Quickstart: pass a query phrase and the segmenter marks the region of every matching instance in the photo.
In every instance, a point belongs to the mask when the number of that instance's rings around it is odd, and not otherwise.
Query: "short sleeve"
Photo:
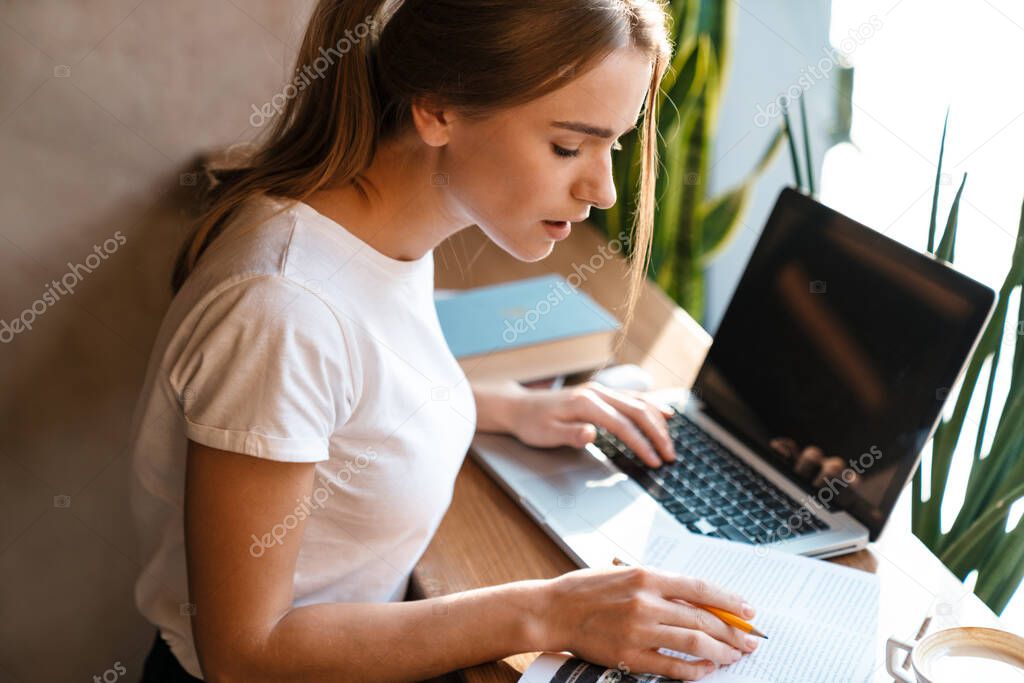
[[[203,308],[185,319],[195,321],[179,330],[183,337],[170,347],[173,357],[169,361],[169,379],[172,391],[180,398],[188,438],[208,446],[273,460],[297,462],[325,461],[329,456],[329,439],[337,426],[347,421],[354,403],[351,362],[339,319],[332,308],[313,292],[282,276],[255,276],[233,284],[203,303]]]

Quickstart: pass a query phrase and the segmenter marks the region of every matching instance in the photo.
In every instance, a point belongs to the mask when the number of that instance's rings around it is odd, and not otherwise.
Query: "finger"
[[[832,456],[827,458],[822,462],[819,474],[816,478],[813,485],[817,487],[824,486],[828,480],[839,478],[846,465],[845,461],[841,458]]]
[[[702,632],[729,649],[728,655],[753,652],[758,646],[757,639],[727,624],[711,612],[674,599],[668,599],[658,602],[652,607],[650,616],[662,624],[679,628]],[[715,655],[711,652],[684,651],[712,659],[717,662],[722,662],[726,654]]]
[[[674,656],[662,654],[654,650],[641,652],[630,665],[630,671],[640,673],[655,674],[682,681],[694,681],[699,680],[716,670],[716,666],[712,661],[700,660],[687,661]]]
[[[655,401],[645,395],[641,395],[639,398],[651,406],[657,411],[667,420],[675,415],[676,411],[671,405]]]
[[[656,452],[640,430],[630,419],[606,401],[604,397],[591,389],[583,389],[575,394],[576,405],[572,416],[578,420],[590,422],[603,428],[618,438],[645,463],[652,467],[659,467],[661,462]]]
[[[742,651],[711,636],[702,630],[661,624],[656,631],[655,642],[660,646],[708,660],[722,666],[734,663],[742,657]]]
[[[803,449],[798,458],[794,469],[795,473],[800,477],[806,480],[812,480],[819,470],[822,461],[824,457],[823,451],[816,446],[808,446]]]
[[[675,409],[671,405],[650,401],[666,418],[670,418],[676,413]]]
[[[668,426],[665,417],[653,403],[644,399],[630,397],[618,392],[612,391],[600,385],[591,388],[615,408],[633,421],[642,431],[651,444],[655,445],[662,459],[668,462],[672,462],[676,459],[675,448],[668,430]]]
[[[593,441],[596,437],[596,430],[593,424],[581,422],[557,422],[552,428],[551,432],[553,440],[557,443],[562,444],[566,444],[578,448],[582,448]]]
[[[666,417],[670,417],[674,415],[676,411],[672,404],[668,402],[662,402],[654,400],[649,392],[634,390],[624,390],[631,396],[643,400],[651,404],[657,409]]]
[[[752,619],[756,614],[754,608],[746,602],[738,595],[726,590],[704,579],[665,573],[659,573],[660,581],[660,591],[665,598],[675,598],[684,600],[692,605],[706,605],[720,608],[746,619]]]
[[[793,439],[786,437],[776,437],[769,442],[769,445],[781,455],[787,462],[794,460],[798,452],[798,445]]]
[[[669,615],[663,623],[670,623],[677,626],[703,631],[712,637],[738,650],[749,653],[754,651],[759,645],[757,638],[727,624],[714,614],[706,610],[679,601],[669,600]]]

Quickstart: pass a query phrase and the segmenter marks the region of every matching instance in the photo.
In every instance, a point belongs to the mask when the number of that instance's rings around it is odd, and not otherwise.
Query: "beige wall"
[[[139,567],[128,502],[129,462],[125,452],[129,423],[152,341],[169,298],[167,280],[172,256],[181,236],[181,176],[200,152],[253,137],[252,106],[265,103],[284,85],[312,0],[0,0],[0,320],[9,323],[35,304],[38,314],[31,329],[13,335],[0,326],[0,525],[0,681],[46,681],[137,680],[154,631],[135,611],[131,592]],[[91,274],[78,268],[74,293],[44,301],[51,282],[69,274],[69,264],[98,265]]]

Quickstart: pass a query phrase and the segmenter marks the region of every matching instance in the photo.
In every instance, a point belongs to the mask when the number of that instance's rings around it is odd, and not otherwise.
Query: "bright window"
[[[855,69],[851,144],[842,144],[828,151],[822,173],[821,196],[824,203],[917,249],[925,248],[943,118],[947,104],[951,108],[939,205],[939,231],[944,224],[953,197],[965,171],[969,175],[961,204],[955,263],[959,270],[997,289],[1008,269],[1024,195],[1024,88],[1020,88],[1020,74],[1024,64],[1024,4],[1016,0],[833,0],[831,39],[834,47],[864,24],[874,22],[878,28],[848,55]],[[1024,589],[1019,589],[1003,615],[1010,628],[1024,632]],[[964,490],[972,443],[956,455],[949,488]],[[949,527],[960,501],[950,501],[944,510],[944,527]],[[1008,370],[1016,326],[1012,327],[1002,363]],[[1004,376],[998,398],[1005,394],[1006,380]],[[979,405],[969,418],[977,422]]]

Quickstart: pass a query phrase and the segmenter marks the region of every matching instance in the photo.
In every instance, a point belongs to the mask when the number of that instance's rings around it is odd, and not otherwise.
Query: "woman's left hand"
[[[643,392],[632,390],[612,390],[597,382],[590,382],[557,390],[543,389],[532,389],[516,397],[516,406],[512,421],[512,433],[525,444],[537,447],[552,447],[566,445],[581,448],[596,438],[596,426],[600,426],[618,438],[649,466],[656,467],[676,459],[674,447],[667,426],[666,418],[674,414],[670,408],[655,403]]]

